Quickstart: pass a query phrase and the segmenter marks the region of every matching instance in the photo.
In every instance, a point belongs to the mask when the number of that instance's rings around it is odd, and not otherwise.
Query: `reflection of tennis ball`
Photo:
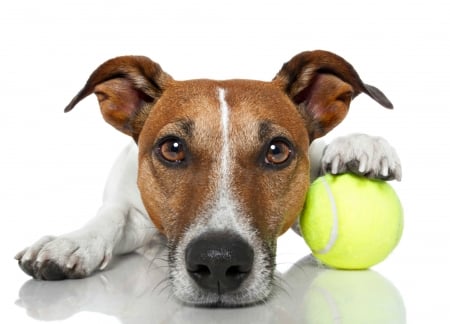
[[[390,282],[374,271],[354,271],[326,270],[318,274],[312,283],[305,296],[303,304],[305,323],[325,324],[340,323],[402,324],[406,323],[406,313],[403,301],[399,292]]]
[[[384,260],[397,244],[401,236],[403,227],[403,217],[402,208],[398,197],[390,185],[383,181],[370,179],[348,174],[336,176],[328,174],[319,178],[312,183],[307,195],[304,208],[300,218],[300,230],[305,240],[311,249],[315,257],[327,265],[335,268],[346,269],[363,269],[368,268]]]

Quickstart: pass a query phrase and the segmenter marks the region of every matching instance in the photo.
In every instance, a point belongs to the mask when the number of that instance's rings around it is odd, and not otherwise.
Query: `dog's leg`
[[[69,278],[80,278],[88,276],[97,269],[104,269],[114,254],[120,254],[130,252],[150,241],[156,232],[148,217],[142,204],[136,183],[137,171],[137,153],[135,148],[129,146],[121,155],[113,168],[105,190],[104,202],[97,215],[94,219],[81,229],[58,237],[45,236],[30,247],[25,249],[16,256],[23,271],[37,279],[54,280]]]
[[[326,142],[322,139],[317,139],[312,142],[309,149],[310,171],[310,181],[311,183],[318,177],[322,174],[322,159],[324,151],[326,147]]]
[[[400,160],[394,148],[384,138],[361,134],[352,134],[350,135],[336,138],[328,145],[321,139],[316,140],[311,144],[309,152],[310,164],[310,176],[311,182],[321,175],[326,173],[339,174],[350,172],[371,178],[375,178],[385,180],[401,179],[402,173]],[[300,234],[297,220],[291,228],[297,233]]]
[[[330,143],[325,149],[321,160],[322,168],[322,173],[340,174],[349,172],[371,178],[375,178],[385,180],[401,180],[402,172],[400,160],[395,150],[384,138],[372,136],[364,134],[352,134],[347,136],[337,138]]]

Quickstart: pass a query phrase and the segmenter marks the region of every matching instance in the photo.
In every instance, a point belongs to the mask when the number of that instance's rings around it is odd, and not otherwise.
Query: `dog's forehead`
[[[299,119],[303,118],[285,93],[278,86],[271,82],[267,82],[251,80],[228,80],[224,81],[206,80],[189,80],[176,82],[166,90],[153,109],[150,118],[157,121],[162,127],[169,124],[175,127],[187,129],[191,126],[196,128],[209,129],[213,132],[218,130],[221,122],[221,115],[226,108],[231,128],[250,129],[258,130],[260,133],[274,125],[293,129],[298,128]]]
[[[273,107],[288,107],[292,109],[293,105],[285,93],[276,83],[253,80],[241,80],[237,79],[220,81],[214,80],[198,80],[178,81],[171,87],[167,89],[161,99],[169,100],[177,103],[178,106],[185,106],[190,109],[198,109],[218,111],[219,107],[219,92],[223,91],[228,108],[232,111],[253,109],[251,110],[256,113],[266,110],[273,110]]]

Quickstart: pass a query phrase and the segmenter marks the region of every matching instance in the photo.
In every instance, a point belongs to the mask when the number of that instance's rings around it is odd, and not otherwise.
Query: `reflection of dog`
[[[104,269],[113,255],[131,252],[147,243],[159,232],[168,237],[170,277],[175,295],[184,302],[199,305],[244,305],[266,300],[271,291],[277,237],[292,225],[301,209],[310,180],[309,145],[316,138],[321,137],[337,125],[346,115],[351,100],[362,91],[385,107],[392,108],[391,103],[379,90],[362,82],[353,67],[341,58],[329,52],[315,51],[301,53],[285,64],[272,82],[240,80],[217,81],[209,80],[175,81],[149,58],[131,56],[115,58],[101,65],[91,76],[84,87],[66,108],[68,112],[81,100],[92,93],[96,94],[105,120],[116,128],[132,137],[137,144],[126,149],[119,158],[107,183],[104,202],[96,218],[82,229],[59,237],[45,237],[16,256],[25,272],[36,278],[51,280],[86,277],[98,269]],[[382,178],[398,178],[400,170],[396,154],[386,142],[363,135],[356,137],[348,137],[327,149],[323,160],[325,168],[335,172],[352,171]]]
[[[156,323],[211,323],[211,315],[214,323],[246,323],[250,324],[279,323],[316,323],[319,318],[325,323],[330,322],[329,318],[344,318],[354,320],[355,323],[368,322],[406,324],[404,307],[401,296],[395,287],[374,271],[334,271],[319,267],[309,258],[305,258],[291,267],[287,273],[277,273],[282,289],[275,288],[276,295],[261,306],[234,309],[230,313],[229,309],[215,309],[213,316],[209,309],[186,307],[170,299],[171,292],[167,288],[165,261],[159,257],[152,260],[153,256],[146,253],[147,258],[135,253],[115,259],[114,266],[107,270],[80,281],[68,280],[50,283],[45,281],[28,280],[20,290],[18,304],[25,308],[28,315],[39,320],[60,320],[68,318],[80,312],[90,312],[101,313],[116,317],[122,323],[138,323],[150,319]],[[300,239],[292,238],[299,245]],[[130,268],[134,272],[130,276]]]

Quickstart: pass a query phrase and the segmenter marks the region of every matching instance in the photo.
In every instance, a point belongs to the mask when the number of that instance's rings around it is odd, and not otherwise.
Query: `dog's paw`
[[[46,236],[37,241],[36,243],[20,252],[15,256],[22,270],[29,275],[37,279],[48,280],[57,280],[83,278],[89,275],[97,269],[104,269],[112,257],[112,248],[108,247],[105,240],[94,234],[79,232],[75,232],[70,234],[58,237]]]
[[[349,172],[368,177],[386,180],[401,180],[402,173],[400,160],[394,148],[384,139],[380,137],[376,137],[363,134],[354,134],[347,136],[338,138],[331,142],[326,148],[322,157],[322,173],[340,174]]]

